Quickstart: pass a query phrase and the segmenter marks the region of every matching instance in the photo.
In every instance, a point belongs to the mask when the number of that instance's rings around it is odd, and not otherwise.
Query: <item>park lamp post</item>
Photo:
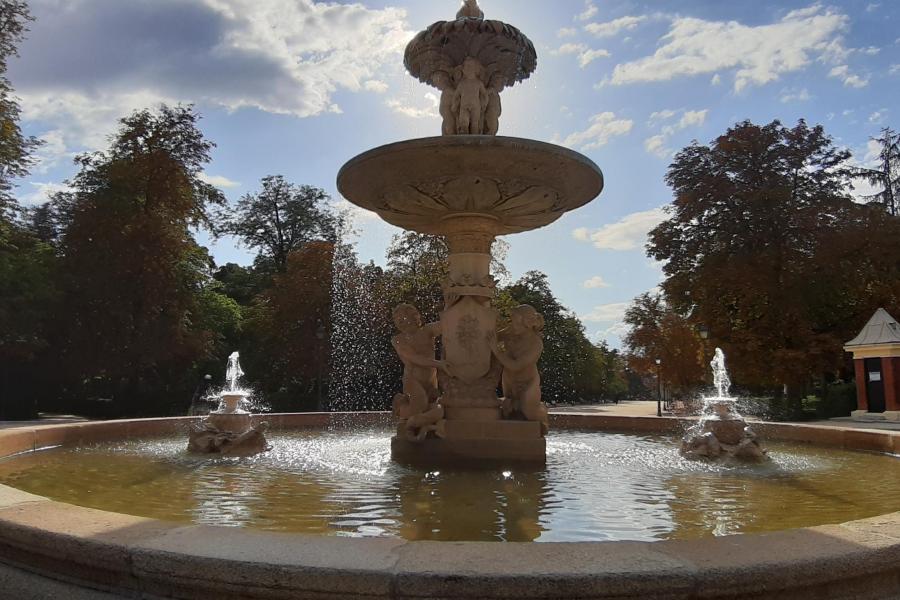
[[[657,368],[657,381],[658,385],[657,396],[657,416],[662,418],[662,403],[661,405],[662,397],[661,370],[661,366],[662,362],[658,357],[655,361]]]

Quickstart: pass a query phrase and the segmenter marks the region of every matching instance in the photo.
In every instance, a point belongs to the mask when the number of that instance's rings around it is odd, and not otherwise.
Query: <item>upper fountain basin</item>
[[[349,161],[339,172],[337,185],[341,194],[352,203],[375,212],[385,221],[401,228],[427,234],[445,235],[448,221],[457,216],[472,215],[488,217],[495,236],[532,230],[551,224],[567,212],[585,205],[600,194],[604,184],[602,172],[596,164],[586,157],[569,149],[538,141],[510,137],[470,135],[433,137],[394,143],[368,151]]]

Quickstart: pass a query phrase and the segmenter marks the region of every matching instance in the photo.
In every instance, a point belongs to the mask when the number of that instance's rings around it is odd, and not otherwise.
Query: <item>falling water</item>
[[[235,392],[239,391],[238,384],[239,379],[244,375],[239,362],[239,352],[235,352],[229,355],[226,373],[226,377],[227,387],[226,391],[231,392]]]
[[[343,412],[388,409],[390,400],[400,387],[401,368],[390,344],[393,328],[391,321],[391,302],[384,290],[384,274],[378,266],[359,264],[352,245],[342,243],[335,247],[333,263],[331,320],[331,346],[328,409]]]
[[[716,399],[729,399],[728,394],[731,386],[731,382],[727,371],[724,352],[720,348],[716,348],[715,355],[710,364],[712,368],[714,385],[716,389]]]

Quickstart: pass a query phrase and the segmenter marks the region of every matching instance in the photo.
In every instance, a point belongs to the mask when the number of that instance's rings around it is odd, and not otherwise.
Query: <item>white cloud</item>
[[[631,331],[631,326],[623,322],[618,322],[597,334],[601,341],[611,337],[617,338],[620,340],[626,336]]]
[[[608,288],[612,286],[604,280],[602,276],[595,276],[583,282],[583,287],[589,289],[597,289]]]
[[[369,80],[364,83],[364,89],[375,93],[382,94],[388,92],[388,84],[382,81],[378,80]]]
[[[860,88],[866,87],[869,82],[869,78],[864,78],[850,72],[848,65],[841,65],[833,67],[829,73],[829,77],[841,79],[845,87]]]
[[[606,49],[591,49],[585,44],[567,43],[562,45],[557,49],[551,52],[552,54],[559,55],[577,55],[580,68],[585,68],[594,61],[600,58],[610,57],[611,55]]]
[[[718,74],[715,74],[711,80],[711,85],[716,86],[721,85],[722,79],[721,80],[721,75],[717,73]]]
[[[684,129],[691,126],[700,126],[704,124],[709,111],[707,110],[689,111],[685,111],[677,127],[679,129]]]
[[[667,146],[668,141],[678,132],[691,127],[700,126],[704,124],[709,113],[709,109],[699,110],[676,110],[667,109],[650,114],[648,126],[653,127],[666,122],[681,114],[681,118],[677,122],[663,126],[660,133],[645,140],[644,145],[646,151],[660,158],[667,159],[673,155],[673,150]]]
[[[584,11],[579,14],[575,17],[575,20],[582,21],[588,20],[592,18],[598,14],[598,9],[592,0],[585,0],[585,7]]]
[[[423,106],[413,106],[406,104],[397,98],[386,101],[386,105],[395,112],[411,118],[419,119],[426,118],[439,118],[439,111],[440,99],[434,92],[429,92],[423,95],[427,104]]]
[[[210,185],[220,188],[228,189],[231,188],[239,187],[241,184],[230,179],[224,176],[214,175],[210,175],[206,173],[201,173],[198,178]]]
[[[859,53],[864,54],[870,56],[875,56],[880,53],[881,49],[877,47],[865,47],[867,48],[862,48],[855,50]]]
[[[592,62],[600,58],[607,58],[612,55],[605,49],[595,49],[584,52],[579,55],[579,66],[583,68],[587,67]]]
[[[590,241],[590,229],[582,227],[574,230],[572,234],[574,239],[581,241],[586,242]]]
[[[58,192],[62,192],[71,191],[70,187],[64,184],[36,182],[30,182],[26,185],[31,186],[32,191],[19,197],[20,202],[25,206],[35,206],[43,204],[49,200],[52,195]]]
[[[799,89],[795,88],[791,89],[783,89],[780,98],[781,103],[801,102],[810,101],[812,97],[806,88]]]
[[[586,31],[598,37],[612,37],[623,31],[630,31],[636,28],[640,24],[647,20],[647,16],[626,16],[608,22],[600,23],[591,23],[585,26]]]
[[[370,88],[385,64],[396,64],[413,32],[407,29],[405,10],[395,8],[369,9],[359,3],[328,3],[309,0],[194,0],[190,2],[116,2],[114,11],[107,2],[82,1],[70,7],[55,0],[33,0],[30,5],[37,19],[10,72],[22,101],[24,118],[62,131],[67,146],[92,149],[102,147],[116,120],[133,110],[163,102],[189,102],[232,110],[247,108],[299,117],[341,112],[333,98],[341,90],[356,92]]]
[[[44,174],[64,160],[73,158],[74,154],[67,151],[64,134],[62,130],[56,129],[38,136],[43,143],[34,154],[35,163],[30,172],[36,174]]]
[[[673,151],[665,146],[667,137],[661,135],[657,135],[645,140],[644,145],[647,152],[655,155],[661,158],[668,158],[672,156]]]
[[[582,321],[605,323],[621,322],[625,315],[630,303],[626,302],[614,303],[597,306],[589,313],[581,316]]]
[[[900,64],[893,64],[889,69],[889,74],[892,75],[896,75],[896,74],[900,73]]]
[[[877,10],[881,7],[881,3],[869,3],[866,8],[866,12],[873,12]]]
[[[662,44],[653,55],[617,65],[610,81],[616,86],[641,82],[666,81],[679,77],[720,72],[726,70],[734,70],[734,90],[739,92],[751,85],[762,85],[779,79],[782,75],[804,69],[815,59],[825,60],[844,49],[842,34],[849,24],[849,17],[817,4],[806,9],[791,12],[778,22],[768,25],[748,26],[735,22],[710,21],[694,18],[678,18],[674,20],[669,31],[662,39]]]
[[[599,249],[604,249],[622,251],[628,251],[640,249],[646,244],[649,232],[669,217],[663,207],[658,207],[647,211],[632,213],[615,223],[604,226],[592,233],[586,230],[576,230],[575,238],[584,241],[589,241]]]
[[[879,124],[883,122],[885,117],[888,110],[886,109],[882,109],[874,112],[869,116],[869,122],[875,124]]]
[[[654,112],[650,115],[649,124],[653,124],[659,121],[664,121],[670,119],[678,114],[678,110],[664,109],[660,111]]]
[[[578,30],[574,28],[562,28],[557,31],[557,37],[561,38],[572,37],[577,36]]]
[[[589,127],[585,130],[571,134],[561,141],[564,146],[584,150],[596,149],[606,145],[613,137],[626,135],[633,129],[633,121],[626,119],[617,119],[613,112],[604,112],[591,117]]]

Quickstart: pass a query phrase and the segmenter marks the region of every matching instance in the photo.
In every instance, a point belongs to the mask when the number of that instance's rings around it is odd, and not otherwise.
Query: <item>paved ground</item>
[[[557,406],[550,409],[553,413],[577,412],[595,414],[603,414],[627,416],[657,416],[657,405],[655,401],[627,401],[616,404],[604,404],[573,406]],[[900,422],[878,421],[854,421],[849,417],[826,420],[811,421],[804,424],[828,427],[836,427],[860,429],[900,431]],[[664,413],[664,417],[673,415]]]
[[[0,420],[0,429],[38,425],[48,425],[74,423],[88,421],[85,418],[71,415],[46,415],[37,420],[21,421],[4,421]]]
[[[575,412],[593,414],[601,414],[625,416],[657,416],[657,401],[623,401],[618,404],[566,405],[561,405],[550,408],[550,412],[555,413]],[[818,426],[852,428],[859,429],[900,431],[900,422],[877,421],[871,422],[854,421],[848,417],[835,419],[806,422]],[[0,421],[0,429],[33,425],[46,425],[79,422],[87,421],[84,418],[70,415],[47,415],[39,420],[29,421]],[[673,416],[672,414],[664,412],[664,416]]]

